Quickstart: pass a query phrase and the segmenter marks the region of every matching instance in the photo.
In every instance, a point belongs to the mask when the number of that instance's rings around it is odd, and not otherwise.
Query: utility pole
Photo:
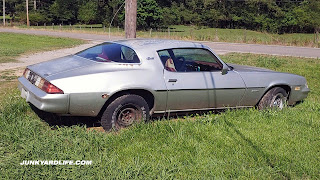
[[[136,31],[137,13],[137,0],[125,0],[125,34],[126,38],[136,38]]]
[[[5,26],[5,0],[3,0],[3,26]]]
[[[26,9],[27,21],[27,25],[29,28],[30,24],[29,19],[28,6],[28,0],[26,0]]]

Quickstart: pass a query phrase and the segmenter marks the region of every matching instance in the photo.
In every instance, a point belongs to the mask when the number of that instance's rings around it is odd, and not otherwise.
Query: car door
[[[209,72],[191,71],[189,72],[177,70],[180,66],[177,57],[181,57],[188,58],[188,52],[183,49],[171,49],[167,50],[157,51],[163,63],[164,67],[163,74],[164,72],[164,78],[168,92],[167,95],[167,111],[185,111],[190,110],[210,108],[208,89],[209,86],[207,81],[210,74]],[[174,58],[175,64],[170,65],[168,62],[172,61],[172,64]]]
[[[159,55],[164,65],[164,77],[168,91],[167,100],[167,110],[173,111],[180,110],[185,110],[206,109],[226,107],[233,107],[238,106],[238,104],[242,98],[245,92],[245,85],[239,74],[231,70],[226,74],[221,74],[222,66],[223,66],[219,59],[207,49],[195,48],[181,48],[179,49],[174,49],[159,51]],[[170,60],[174,64],[170,65]]]
[[[190,72],[186,73],[180,72],[171,72],[164,69],[164,77],[168,91],[167,98],[167,111],[193,110],[198,109],[202,109],[209,108],[210,106],[208,90],[208,84],[206,76],[209,76],[209,73],[205,72]]]

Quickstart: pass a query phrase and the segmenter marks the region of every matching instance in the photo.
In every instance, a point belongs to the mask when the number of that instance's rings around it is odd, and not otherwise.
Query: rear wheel
[[[140,96],[136,95],[132,95],[128,94],[130,95],[124,95],[114,100],[106,109],[103,114],[101,118],[101,124],[105,131],[109,131],[112,129],[119,130],[119,129],[128,127],[136,123],[139,123],[148,120],[149,116],[149,108],[147,102]]]
[[[267,109],[269,108],[282,109],[286,106],[287,102],[287,99],[288,95],[286,91],[282,88],[280,87],[277,87],[270,89],[263,97],[260,101],[258,105],[258,109]]]

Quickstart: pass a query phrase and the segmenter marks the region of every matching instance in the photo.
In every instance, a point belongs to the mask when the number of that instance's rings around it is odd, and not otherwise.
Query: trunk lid
[[[60,58],[40,63],[29,66],[28,67],[30,70],[45,78],[46,77],[76,69],[81,68],[86,66],[90,66],[95,64],[95,62],[90,60],[85,59],[78,56],[70,55],[71,56],[67,56]]]

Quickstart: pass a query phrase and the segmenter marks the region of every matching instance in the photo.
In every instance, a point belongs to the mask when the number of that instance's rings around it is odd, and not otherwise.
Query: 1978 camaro
[[[307,97],[309,90],[305,78],[297,75],[272,71],[267,69],[224,63],[210,48],[199,43],[182,41],[153,39],[134,39],[111,42],[106,42],[90,48],[73,55],[29,66],[25,70],[23,76],[19,78],[19,87],[22,97],[39,109],[45,111],[61,115],[84,116],[96,116],[101,117],[101,124],[106,131],[113,128],[117,129],[129,126],[135,122],[144,121],[154,114],[185,111],[204,110],[227,108],[256,107],[260,109],[277,107],[281,109],[286,104],[292,105]]]

